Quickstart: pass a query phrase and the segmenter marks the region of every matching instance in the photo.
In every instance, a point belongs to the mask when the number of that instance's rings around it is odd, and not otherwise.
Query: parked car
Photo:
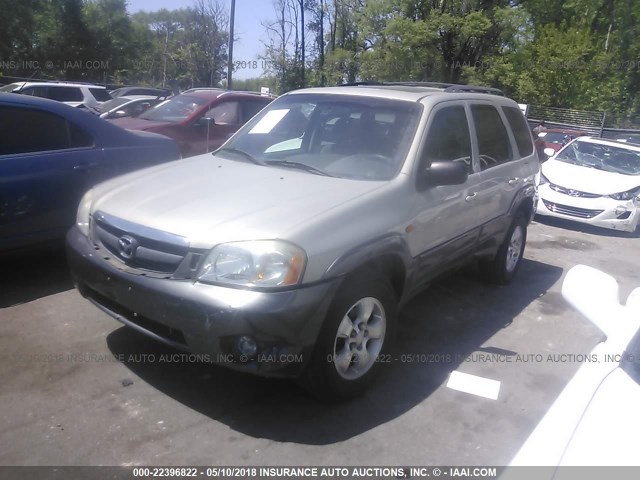
[[[586,137],[579,137],[542,165],[539,189],[540,201],[537,208],[537,214],[562,218],[601,227],[629,232],[636,230],[640,216],[640,146],[609,140]]]
[[[568,272],[562,287],[562,294],[569,303],[603,332],[605,338],[586,356],[586,360],[566,386],[511,462],[510,466],[639,466],[636,438],[640,427],[640,332],[640,288],[636,288],[629,296],[625,305],[620,305],[618,284],[614,278],[593,268],[578,264]],[[551,478],[558,472],[554,469],[540,469],[536,478]],[[522,471],[507,469],[504,479],[519,478]]]
[[[129,117],[136,117],[165,100],[162,98],[147,96],[120,96],[95,107],[94,112],[104,119],[111,119]]]
[[[130,86],[128,87],[123,87],[110,91],[110,95],[114,98],[125,96],[142,96],[161,97],[165,98],[174,95],[170,89],[159,88]]]
[[[178,155],[174,140],[158,135],[125,131],[84,111],[54,101],[26,96],[7,94],[0,97],[0,252],[64,237],[64,233],[73,225],[78,203],[84,192],[94,184],[130,171],[176,159]]]
[[[68,83],[54,82],[17,82],[0,88],[0,92],[16,93],[50,99],[58,101],[74,107],[84,106],[89,107],[94,107],[103,102],[110,100],[111,98],[105,87],[89,84]]]
[[[499,283],[510,283],[522,262],[527,226],[534,212],[534,176],[540,170],[530,131],[518,105],[505,97],[474,92],[474,87],[437,88],[395,85],[310,88],[288,93],[274,101],[213,154],[202,155],[104,183],[89,191],[81,202],[76,225],[67,236],[68,260],[79,291],[99,308],[129,326],[173,347],[209,356],[211,361],[256,374],[295,377],[320,396],[350,397],[364,391],[390,349],[398,309],[441,273],[478,258],[485,276]]]
[[[638,145],[639,143],[640,145],[640,135],[636,134],[629,134],[616,138],[617,141],[634,144]]]
[[[187,157],[212,151],[219,147],[245,123],[272,101],[272,98],[249,92],[237,92],[206,88],[189,90],[162,103],[135,118],[112,119],[115,124],[124,128],[159,133],[174,138],[177,142],[182,156]]]
[[[538,133],[538,137],[544,141],[545,149],[550,149],[553,151],[546,152],[548,157],[552,155],[574,139],[583,136],[587,136],[590,134],[584,131],[569,129],[550,128],[542,130]]]

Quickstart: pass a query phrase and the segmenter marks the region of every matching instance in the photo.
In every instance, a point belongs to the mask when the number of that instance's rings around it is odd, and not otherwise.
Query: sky
[[[234,44],[234,62],[246,62],[256,60],[264,52],[264,46],[262,42],[267,42],[266,29],[262,26],[262,22],[271,20],[275,18],[275,14],[271,0],[236,0],[235,27],[234,36],[236,40]],[[140,11],[156,11],[164,8],[169,9],[185,8],[193,5],[193,0],[127,0],[128,10],[131,14]],[[245,68],[240,68],[234,71],[234,78],[243,79],[257,77],[263,74],[260,61],[257,69],[253,69],[251,64]],[[218,0],[225,5],[229,13],[231,0]],[[239,68],[244,65],[240,63]]]

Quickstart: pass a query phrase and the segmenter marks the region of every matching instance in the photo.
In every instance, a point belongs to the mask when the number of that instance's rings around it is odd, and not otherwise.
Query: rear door
[[[473,251],[476,244],[479,229],[484,217],[478,210],[480,173],[473,161],[474,153],[467,109],[464,101],[452,101],[439,104],[433,109],[427,127],[427,133],[422,150],[419,171],[425,170],[432,161],[443,161],[460,162],[465,164],[469,175],[467,181],[461,185],[439,186],[421,186],[419,181],[417,200],[413,206],[414,210],[412,225],[416,228],[409,237],[410,247],[418,262],[418,274],[421,278],[417,279],[416,284],[418,288],[432,277],[451,267],[452,263]]]
[[[89,188],[91,170],[100,163],[102,152],[94,147],[93,138],[81,129],[60,116],[36,109],[10,106],[0,106],[0,248],[11,248],[59,237],[73,224],[78,203],[84,191]]]
[[[479,242],[491,241],[508,227],[509,219],[508,215],[518,192],[526,186],[530,162],[535,160],[534,148],[526,121],[517,107],[503,106],[488,102],[474,101],[470,104],[471,117],[473,121],[480,171],[480,180],[478,193],[481,205],[478,206],[486,213]],[[512,131],[511,122],[517,127],[518,137],[517,141]]]

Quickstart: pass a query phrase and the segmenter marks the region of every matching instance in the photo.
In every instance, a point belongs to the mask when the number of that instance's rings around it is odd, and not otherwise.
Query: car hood
[[[637,444],[637,430],[640,425],[640,413],[637,406],[640,401],[640,384],[621,368],[617,368],[603,380],[595,394],[591,399],[563,455],[560,465],[573,466],[611,466],[638,465]]]
[[[334,178],[288,169],[261,166],[217,157],[207,154],[133,173],[105,183],[95,188],[92,212],[100,211],[138,224],[186,237],[193,248],[209,248],[221,242],[242,240],[287,238],[287,232],[344,203],[380,188],[387,183]]]
[[[165,126],[171,124],[168,122],[163,122],[146,120],[138,118],[124,117],[125,118],[109,119],[110,122],[121,127],[125,129],[142,130],[148,130],[153,129],[157,127]]]
[[[630,190],[640,185],[640,176],[625,175],[617,173],[608,172],[592,168],[585,167],[564,162],[557,160],[551,159],[542,164],[541,169],[543,175],[552,183],[567,188],[600,195],[609,195]]]

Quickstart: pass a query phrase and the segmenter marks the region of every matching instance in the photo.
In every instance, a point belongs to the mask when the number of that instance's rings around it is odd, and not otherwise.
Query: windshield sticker
[[[277,110],[272,110],[266,113],[264,117],[247,133],[251,134],[266,134],[270,133],[273,128],[279,123],[290,110],[291,109],[275,109]]]

